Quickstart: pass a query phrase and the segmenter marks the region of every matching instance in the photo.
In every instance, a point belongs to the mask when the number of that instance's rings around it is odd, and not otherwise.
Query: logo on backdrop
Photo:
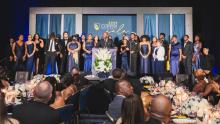
[[[125,24],[121,24],[119,25],[117,21],[109,21],[106,23],[101,23],[95,22],[94,24],[94,28],[97,32],[98,31],[102,30],[104,32],[113,33],[117,33],[119,35],[125,33],[130,33],[128,32],[130,31],[125,29]]]

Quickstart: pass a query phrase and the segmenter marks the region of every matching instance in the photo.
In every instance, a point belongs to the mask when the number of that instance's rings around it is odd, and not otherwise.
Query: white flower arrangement
[[[103,72],[105,73],[110,72],[111,68],[112,69],[111,52],[107,49],[105,48],[101,48],[97,50],[98,51],[94,53],[95,58],[96,58],[93,65],[94,70],[98,72]]]
[[[153,77],[149,76],[145,76],[140,78],[140,82],[143,84],[154,84],[154,80]]]

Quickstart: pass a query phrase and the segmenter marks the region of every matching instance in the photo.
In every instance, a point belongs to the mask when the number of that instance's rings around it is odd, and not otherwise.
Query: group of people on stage
[[[70,37],[68,33],[64,31],[63,35],[63,39],[56,37],[54,33],[51,33],[48,39],[43,39],[36,33],[32,38],[32,35],[28,35],[28,40],[24,43],[24,36],[19,34],[17,42],[14,42],[12,38],[10,41],[11,51],[9,52],[10,56],[10,62],[14,64],[15,71],[22,70],[27,70],[28,72],[32,72],[36,74],[41,73],[47,74],[48,73],[55,73],[64,74],[70,71],[72,67],[77,67],[85,73],[90,74],[92,69],[92,48],[117,48],[117,67],[121,67],[123,70],[132,75],[161,74],[168,71],[174,76],[180,73],[180,63],[182,63],[184,70],[185,74],[192,75],[192,70],[196,70],[200,68],[211,71],[214,65],[214,57],[209,54],[209,49],[205,46],[202,53],[202,44],[200,36],[198,35],[195,36],[194,43],[189,40],[189,36],[185,35],[183,38],[184,43],[182,45],[175,34],[172,36],[170,42],[165,40],[165,34],[161,32],[158,39],[156,36],[151,39],[148,35],[143,35],[139,38],[137,34],[133,32],[129,35],[123,34],[121,41],[114,41],[108,32],[104,32],[102,37],[100,40],[99,36],[94,36],[91,34],[74,35]]]

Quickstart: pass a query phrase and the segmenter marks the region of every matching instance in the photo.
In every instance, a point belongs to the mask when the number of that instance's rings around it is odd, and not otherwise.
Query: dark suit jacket
[[[114,43],[113,40],[107,39],[107,41],[106,41],[103,39],[101,39],[99,43],[99,47],[103,48],[107,47],[108,48],[113,48],[114,47]]]
[[[108,111],[110,115],[115,119],[113,120],[117,120],[121,115],[121,111],[122,103],[125,97],[120,96],[116,95],[113,100],[109,105]]]
[[[58,43],[60,51],[63,55],[67,55],[68,51],[67,50],[67,43],[65,46],[65,39],[61,39]]]
[[[13,111],[13,118],[19,120],[20,124],[58,124],[59,122],[59,113],[54,109],[50,107],[46,104],[38,102],[35,102],[33,101],[28,103],[16,106]]]
[[[187,57],[187,59],[192,59],[193,53],[193,43],[189,41],[189,42],[186,43],[185,48],[183,45],[183,55]]]
[[[200,63],[201,69],[208,70],[210,70],[210,72],[213,68],[215,64],[215,60],[214,56],[209,54],[210,55],[201,55],[200,58]]]
[[[49,49],[50,44],[50,40],[48,39],[47,38],[45,45],[45,51],[46,53]],[[59,52],[60,51],[58,42],[59,41],[55,40],[55,48],[56,52]]]
[[[103,82],[104,88],[108,90],[112,93],[115,93],[115,85],[117,81],[117,80],[109,78],[109,79],[104,80]]]
[[[160,120],[155,119],[151,117],[149,120],[141,123],[139,124],[162,124]]]

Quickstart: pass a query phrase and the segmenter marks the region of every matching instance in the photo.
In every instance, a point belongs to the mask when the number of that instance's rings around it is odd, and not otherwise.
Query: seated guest
[[[89,84],[89,80],[85,78],[84,79],[84,75],[82,75],[77,67],[73,67],[71,70],[71,72],[65,74],[61,80],[61,83],[70,83],[75,82],[73,80],[73,76],[77,74],[79,74],[80,78],[79,76],[80,83],[81,85],[85,85]]]
[[[159,120],[163,123],[165,124],[169,124],[171,111],[172,110],[172,106],[171,102],[166,96],[162,95],[159,95],[155,97],[152,101],[150,109],[150,114],[151,118],[153,118]]]
[[[7,109],[4,99],[3,95],[0,94],[0,124],[19,124],[19,122],[15,119],[11,118],[7,116]]]
[[[123,74],[123,70],[119,68],[117,68],[113,70],[112,73],[113,78],[109,78],[104,80],[103,82],[104,88],[108,90],[112,93],[115,93],[115,85],[117,81],[121,79]]]
[[[199,69],[194,72],[195,79],[196,77],[196,82],[197,82],[193,88],[193,92],[198,93],[203,92],[205,90],[206,84],[205,78],[206,74],[205,73],[202,69]]]
[[[201,92],[199,95],[203,97],[207,97],[206,98],[210,97],[211,99],[208,100],[211,101],[213,105],[219,104],[218,103],[218,102],[220,98],[219,93],[220,95],[220,85],[218,84],[220,77],[218,76],[214,77],[211,73],[210,77],[209,82],[205,88],[204,92]]]
[[[213,69],[215,62],[214,56],[209,54],[209,48],[203,48],[203,53],[200,58],[200,65],[201,69],[205,70],[206,73],[208,73]]]
[[[133,88],[130,83],[131,82],[129,82],[125,80],[121,80],[117,82],[115,88],[116,94],[117,94],[114,98],[112,102],[109,104],[109,108],[108,109],[109,113],[114,119],[115,120],[119,118],[121,114],[121,108],[124,97],[125,98],[133,94]]]
[[[10,85],[7,79],[3,77],[1,78],[0,79],[0,92],[3,90],[7,90]]]
[[[53,103],[49,105],[51,106],[50,107],[54,108],[55,109],[62,107],[65,105],[65,100],[61,93],[61,92],[60,88],[56,88],[55,97],[55,99]]]
[[[144,113],[145,117],[143,118],[145,118],[145,122],[141,123],[144,124],[161,124],[161,121],[158,120],[154,118],[150,117],[150,112],[149,114],[148,110],[150,106],[150,102],[151,103],[153,98],[149,94],[145,92],[141,92],[141,97],[143,104],[144,109]]]
[[[47,103],[49,104],[53,103],[55,99],[56,95],[56,89],[57,81],[55,77],[47,77],[46,76],[45,81],[48,81],[51,85],[53,89],[52,94],[52,96],[49,102]]]
[[[144,112],[143,105],[142,101],[140,97],[134,94],[132,95],[131,95],[124,99],[122,104],[121,113],[121,117],[117,120],[116,124],[139,124],[143,122],[144,122]]]
[[[58,124],[59,122],[59,115],[57,111],[47,105],[47,104],[50,99],[52,95],[52,89],[53,91],[51,84],[47,81],[43,81],[39,83],[38,83],[34,90],[33,95],[34,93],[34,101],[29,102],[21,105],[16,106],[13,111],[13,117],[17,119],[23,124]]]
[[[61,92],[61,94],[65,101],[66,100],[67,100],[69,96],[70,96],[77,92],[77,89],[75,84],[73,83],[75,82],[69,82],[64,84],[65,90],[64,88]]]

